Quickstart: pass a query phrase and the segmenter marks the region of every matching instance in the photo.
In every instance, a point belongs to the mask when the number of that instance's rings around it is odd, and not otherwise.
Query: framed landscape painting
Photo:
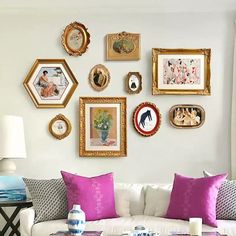
[[[124,32],[109,34],[107,36],[107,54],[106,56],[107,60],[118,60],[122,61],[131,60],[139,60],[140,58],[140,49],[141,45],[140,40],[140,34],[134,33],[130,33],[123,31]]]
[[[153,95],[166,94],[182,95],[186,94],[197,95],[210,95],[211,91],[210,84],[210,65],[211,49],[171,49],[153,48],[152,51],[153,71],[152,72],[152,91]]]
[[[127,155],[126,127],[126,98],[122,97],[80,97],[80,147],[79,151],[81,156],[88,157],[118,157]]]
[[[65,108],[78,84],[76,79],[65,60],[63,59],[37,59],[33,65],[25,80],[24,81],[24,85],[26,89],[34,103],[37,108]]]

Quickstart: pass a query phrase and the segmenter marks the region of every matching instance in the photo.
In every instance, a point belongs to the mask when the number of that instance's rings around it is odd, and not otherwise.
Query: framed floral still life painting
[[[24,81],[24,85],[26,89],[34,103],[37,108],[63,108],[67,105],[78,84],[76,79],[65,60],[63,59],[37,59],[33,65],[27,76]]]
[[[85,157],[118,157],[127,155],[126,127],[126,98],[122,97],[80,97],[80,156]]]
[[[164,94],[185,95],[183,94],[200,95],[210,95],[211,91],[210,82],[210,65],[211,49],[171,49],[153,48],[152,51],[153,71],[152,72],[152,91],[153,95]]]
[[[50,121],[49,126],[49,132],[56,138],[60,140],[66,137],[70,134],[71,130],[71,125],[70,121],[64,116],[65,115],[59,114]]]
[[[100,64],[99,65],[95,65],[91,70],[89,74],[89,81],[94,90],[99,91],[101,91],[105,89],[108,85],[110,81],[110,73],[109,71],[104,65]]]
[[[138,72],[129,72],[126,77],[125,79],[125,83],[126,91],[130,94],[136,94],[140,93],[140,92],[142,89],[142,77],[140,73]]]
[[[107,60],[125,60],[123,61],[130,60],[139,60],[140,58],[140,34],[135,33],[131,33],[125,32],[124,31],[120,33],[110,34],[107,35]]]
[[[87,49],[90,42],[90,35],[87,30],[87,28],[81,23],[77,22],[73,22],[67,26],[66,27],[62,36],[62,43],[66,51],[69,55],[76,56],[80,56],[84,53],[85,53]]]
[[[186,104],[182,104],[180,105],[176,105],[172,107],[171,108],[169,112],[169,117],[170,123],[173,127],[178,128],[198,128],[202,126],[205,120],[205,113],[204,109],[200,106],[198,105]]]
[[[157,108],[155,104],[148,102],[143,102],[145,103],[141,103],[135,110],[133,114],[133,123],[134,127],[138,133],[144,136],[151,136],[155,134],[158,130],[160,128],[161,120],[161,115],[159,109]]]

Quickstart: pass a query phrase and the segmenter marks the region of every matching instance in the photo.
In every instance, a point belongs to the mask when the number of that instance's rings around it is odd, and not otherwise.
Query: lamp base
[[[9,159],[3,159],[1,160],[0,161],[0,175],[4,174],[5,175],[9,175],[14,174],[16,169],[16,165],[15,165],[14,161],[13,161]]]

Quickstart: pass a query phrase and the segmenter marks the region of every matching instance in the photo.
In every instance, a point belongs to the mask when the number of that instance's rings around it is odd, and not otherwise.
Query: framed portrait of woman
[[[37,108],[64,108],[68,103],[76,88],[78,84],[76,79],[69,66],[64,59],[37,59],[26,77],[23,83],[32,100]]]

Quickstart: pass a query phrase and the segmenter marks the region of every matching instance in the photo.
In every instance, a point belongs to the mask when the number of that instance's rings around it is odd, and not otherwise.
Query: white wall
[[[123,182],[167,182],[172,180],[174,172],[194,176],[201,176],[203,169],[216,173],[230,171],[230,111],[231,99],[234,20],[236,14],[232,12],[207,13],[125,13],[115,14],[104,11],[83,12],[79,9],[68,8],[64,10],[49,9],[32,10],[31,9],[0,9],[0,50],[1,54],[0,67],[0,114],[16,114],[24,117],[27,143],[28,159],[17,161],[17,172],[27,177],[44,178],[60,177],[60,169],[90,176],[106,172],[114,171],[116,181]],[[78,100],[80,96],[127,96],[127,112],[128,156],[121,158],[80,158],[78,151],[80,134],[78,130],[79,110]],[[151,51],[152,47],[181,48],[212,48],[211,76],[212,96],[151,96]],[[77,78],[79,85],[69,103],[65,109],[37,109],[34,105],[22,84],[24,79],[36,58],[65,58]],[[142,50],[140,61],[123,62],[105,61],[105,42],[104,38],[107,33],[124,31],[141,33]],[[204,125],[198,129],[181,130],[173,128],[168,122],[168,112],[171,106],[182,103],[197,104],[202,105],[206,112],[206,120]],[[162,116],[162,123],[159,131],[154,136],[147,138],[140,136],[134,129],[132,123],[132,112],[138,104],[145,101],[154,102],[160,109]],[[60,37],[65,26],[74,21],[78,21],[86,25],[91,36],[91,41],[88,51],[80,57],[70,57],[64,50],[60,41]],[[102,92],[95,92],[88,83],[88,73],[93,66],[100,63],[106,65],[111,73],[111,81],[108,87]],[[53,138],[48,131],[48,122],[60,112],[69,118],[73,127],[72,133],[66,138],[60,141]],[[143,91],[137,95],[128,95],[124,89],[124,76],[130,71],[139,71],[143,77]]]

